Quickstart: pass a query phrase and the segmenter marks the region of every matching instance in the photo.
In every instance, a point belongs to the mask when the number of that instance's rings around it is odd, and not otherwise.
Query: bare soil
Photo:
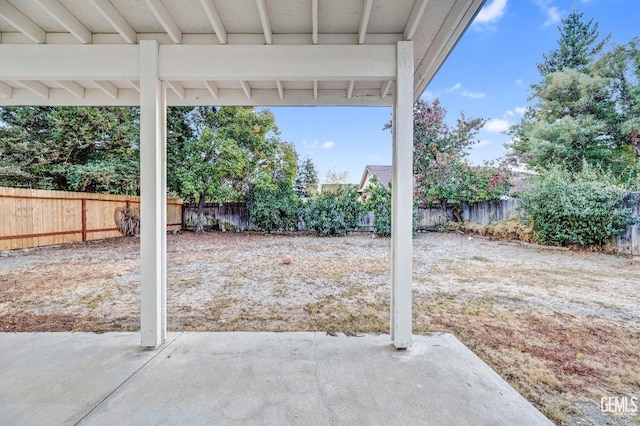
[[[414,333],[437,331],[452,332],[553,421],[560,424],[640,424],[640,413],[614,414],[601,412],[601,397],[640,397],[640,263],[634,258],[599,253],[579,252],[451,234],[419,234],[414,240]],[[387,333],[389,328],[390,241],[361,234],[332,238],[307,236],[209,233],[200,235],[188,233],[168,236],[168,314],[170,330],[223,331],[325,331],[331,333]],[[0,331],[116,331],[139,329],[139,239],[128,237],[80,245],[69,245],[0,253]],[[294,258],[291,264],[282,263],[285,255]]]

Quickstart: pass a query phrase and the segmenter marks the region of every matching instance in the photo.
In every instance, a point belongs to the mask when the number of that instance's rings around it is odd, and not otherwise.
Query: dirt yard
[[[451,331],[553,421],[560,424],[639,424],[640,413],[621,415],[601,412],[601,397],[640,397],[640,263],[628,257],[544,248],[512,242],[499,242],[455,234],[418,234],[414,241],[414,332]],[[202,235],[188,233],[168,236],[168,313],[170,330],[321,331],[336,333],[388,332],[390,277],[390,240],[374,238],[367,234],[336,238],[211,233]],[[0,331],[108,331],[137,330],[139,319],[139,239],[124,238],[101,242],[0,253]],[[291,265],[282,264],[285,254],[293,257]]]

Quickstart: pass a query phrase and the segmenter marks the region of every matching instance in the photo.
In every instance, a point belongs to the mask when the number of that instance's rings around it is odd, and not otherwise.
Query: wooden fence
[[[16,249],[65,243],[81,242],[122,236],[116,225],[114,218],[115,209],[121,207],[139,208],[141,198],[134,196],[126,196],[8,188],[0,187],[0,250]],[[182,229],[182,200],[170,199],[167,202],[167,230]]]
[[[229,202],[221,205],[217,203],[206,203],[204,207],[204,217],[205,221],[204,226],[205,231],[238,231],[257,230],[251,221],[249,214],[247,203],[237,202],[233,203]],[[184,229],[192,231],[195,230],[198,203],[185,203],[183,219]]]
[[[466,203],[462,203],[462,212],[463,220],[472,222],[484,225],[496,221],[505,220],[520,214],[519,207],[520,203],[520,199],[512,198],[488,202],[483,202],[470,205]]]

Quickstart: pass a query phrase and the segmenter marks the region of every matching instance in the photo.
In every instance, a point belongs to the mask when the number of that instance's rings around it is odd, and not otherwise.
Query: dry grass
[[[542,249],[534,245],[521,245],[452,234],[429,234],[417,236],[414,242],[414,332],[448,331],[455,335],[557,424],[627,424],[637,418],[620,418],[600,413],[599,402],[602,396],[640,396],[640,358],[636,355],[640,344],[640,295],[638,291],[640,267],[627,258],[603,254]],[[276,236],[223,234],[184,235],[169,237],[168,298],[169,327],[173,330],[214,331],[320,331],[352,333],[387,333],[389,326],[390,241],[362,235],[323,239],[306,236]],[[84,331],[137,330],[139,313],[138,239],[128,238],[83,246],[67,246],[12,254],[0,263],[0,329],[4,331]],[[287,266],[281,261],[284,255],[293,256],[293,263]]]

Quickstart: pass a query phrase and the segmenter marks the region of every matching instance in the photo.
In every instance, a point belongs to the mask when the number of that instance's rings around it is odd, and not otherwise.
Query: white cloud
[[[460,83],[456,83],[455,85],[448,89],[446,90],[449,92],[457,91],[458,90],[462,87],[462,84]]]
[[[322,144],[322,146],[323,148],[328,149],[332,148],[335,144],[335,142],[333,141],[327,141]]]
[[[545,10],[545,11],[547,15],[547,19],[543,25],[543,26],[547,26],[555,24],[559,22],[560,22],[562,15],[561,11],[555,6],[554,6]]]
[[[515,84],[519,86],[523,84],[523,83],[521,79],[517,79],[515,82]]]
[[[547,18],[543,25],[544,27],[555,24],[561,21],[563,12],[558,7],[553,5],[553,0],[535,0],[535,2],[538,6],[543,14],[545,14]]]
[[[483,128],[485,131],[492,133],[500,133],[508,130],[510,126],[510,122],[507,120],[496,118],[487,121]]]
[[[477,99],[478,98],[483,98],[485,95],[485,93],[481,92],[472,92],[465,90],[460,94],[463,96]]]
[[[474,22],[480,24],[491,24],[496,22],[504,15],[507,4],[507,0],[494,0],[484,6],[475,18]]]
[[[527,109],[527,107],[516,107],[515,110],[515,112],[523,116]]]
[[[318,141],[309,142],[305,140],[303,140],[303,144],[304,148],[309,149],[314,149],[318,147]]]

